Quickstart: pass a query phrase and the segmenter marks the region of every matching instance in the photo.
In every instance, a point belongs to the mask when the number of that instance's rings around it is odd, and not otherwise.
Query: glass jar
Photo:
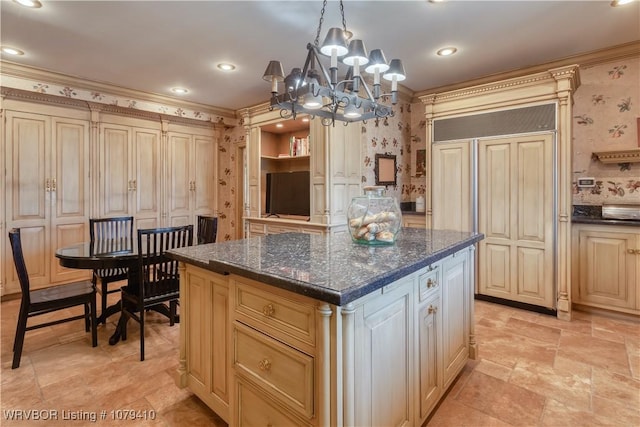
[[[353,197],[347,213],[349,230],[353,241],[360,244],[371,245],[389,245],[394,243],[397,235],[400,230],[402,222],[402,215],[398,204],[395,197],[385,196],[385,187],[381,186],[369,186],[364,188],[364,196]]]

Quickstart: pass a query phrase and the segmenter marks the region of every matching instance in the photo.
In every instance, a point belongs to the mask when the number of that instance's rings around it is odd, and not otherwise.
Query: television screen
[[[288,215],[310,216],[310,171],[297,171],[295,172],[281,172],[267,173],[266,180],[266,213],[273,215],[283,214]]]

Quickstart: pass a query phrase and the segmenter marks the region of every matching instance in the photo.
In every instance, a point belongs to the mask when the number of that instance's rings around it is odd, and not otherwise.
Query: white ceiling
[[[191,91],[181,99],[235,110],[269,100],[270,85],[261,79],[268,61],[274,59],[282,61],[286,74],[294,66],[303,68],[307,44],[315,39],[322,1],[62,1],[42,0],[43,8],[27,9],[9,0],[1,0],[1,43],[22,49],[26,55],[19,57],[2,56],[5,60],[142,91],[172,96],[170,87],[185,86]],[[414,92],[540,64],[640,39],[640,2],[613,8],[608,1],[452,1],[433,3],[423,1],[344,1],[346,26],[371,49],[382,48],[388,59],[402,58],[408,77],[402,84]],[[341,26],[339,3],[329,0],[319,43],[330,27]],[[436,57],[435,50],[448,45],[457,46],[458,54],[448,58]],[[237,70],[231,73],[216,70],[216,64],[224,61],[236,64]]]

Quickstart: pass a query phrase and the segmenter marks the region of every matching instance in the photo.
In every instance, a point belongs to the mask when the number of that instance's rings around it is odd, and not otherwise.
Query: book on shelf
[[[305,137],[301,138],[293,136],[290,139],[289,155],[292,157],[301,156],[308,156],[310,152],[309,143],[309,137]]]

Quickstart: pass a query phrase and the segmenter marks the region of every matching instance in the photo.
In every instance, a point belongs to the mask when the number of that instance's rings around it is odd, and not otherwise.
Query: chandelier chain
[[[319,41],[322,25],[324,20],[324,16],[325,10],[327,4],[327,0],[324,0],[318,25],[316,37],[314,41],[314,46],[319,46]],[[340,10],[342,19],[343,31],[347,34],[347,28],[346,21],[344,13],[344,7],[343,2],[344,1],[340,0]]]
[[[346,20],[345,21],[344,10],[343,2],[344,1],[340,0],[340,13],[341,11],[343,29],[346,35],[347,31]]]
[[[318,25],[316,37],[314,43],[315,46],[319,46],[319,39],[322,26],[323,22],[323,18],[325,11],[326,6],[327,4],[327,0],[324,0]]]

